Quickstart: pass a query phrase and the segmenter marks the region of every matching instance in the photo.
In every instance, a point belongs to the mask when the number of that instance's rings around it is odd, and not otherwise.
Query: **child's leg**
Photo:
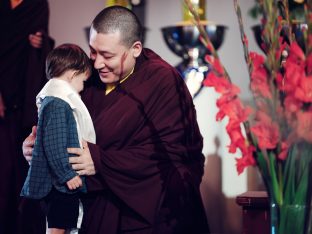
[[[78,194],[67,194],[60,192],[53,188],[52,190],[45,200],[47,207],[46,211],[48,227],[48,234],[65,234],[67,229],[77,228],[77,223],[79,212],[79,199]]]
[[[65,234],[65,229],[51,228],[48,229],[48,234]]]

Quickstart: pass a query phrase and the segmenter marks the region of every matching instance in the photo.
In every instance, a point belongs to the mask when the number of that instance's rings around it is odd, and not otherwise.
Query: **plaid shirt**
[[[38,199],[42,198],[48,194],[53,186],[60,192],[69,193],[74,193],[78,191],[86,191],[85,182],[82,187],[76,190],[69,190],[67,187],[66,182],[76,176],[77,174],[69,163],[68,157],[70,156],[67,152],[67,147],[80,147],[79,144],[76,122],[71,108],[67,102],[59,98],[53,97],[46,97],[43,101],[40,109],[36,139],[31,163],[26,180],[22,189],[21,195],[29,198]]]

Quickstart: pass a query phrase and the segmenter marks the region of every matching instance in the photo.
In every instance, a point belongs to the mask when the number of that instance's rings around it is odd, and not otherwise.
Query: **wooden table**
[[[236,197],[236,203],[242,207],[243,225],[242,234],[270,234],[270,215],[269,202],[267,192],[263,191],[248,191]]]

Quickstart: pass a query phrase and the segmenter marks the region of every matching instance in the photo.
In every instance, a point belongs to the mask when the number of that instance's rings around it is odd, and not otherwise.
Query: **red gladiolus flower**
[[[239,95],[240,89],[235,85],[231,85],[227,91],[228,91],[227,93],[223,93],[221,97],[217,100],[217,105],[219,108],[223,105],[227,103],[232,101],[237,95],[238,93]]]
[[[219,77],[213,72],[209,72],[206,78],[203,83],[204,85],[205,86],[210,87],[214,87],[216,91],[217,92],[223,94],[223,93],[227,93],[232,89],[232,85],[228,80],[223,77]]]
[[[272,96],[268,82],[267,77],[267,73],[265,69],[266,68],[257,68],[259,69],[254,69],[252,73],[251,88],[251,89],[254,93],[255,96],[261,96],[265,98],[272,98]]]
[[[301,101],[305,102],[306,103],[312,103],[312,76],[308,77],[303,76],[300,80],[298,85],[295,90],[295,97]]]
[[[235,121],[239,123],[244,122],[248,119],[249,116],[252,111],[250,107],[245,108],[241,102],[237,97],[230,102],[226,102],[221,105],[218,104],[218,100],[217,103],[217,105],[222,113],[224,113],[224,115],[228,116],[231,121]]]
[[[255,125],[251,127],[251,132],[256,136],[258,141],[258,145],[260,149],[275,149],[278,143],[280,138],[279,133],[279,129],[277,123],[274,123],[270,117],[266,114],[266,113],[258,111],[257,114],[258,121]]]
[[[312,111],[309,111],[305,112],[298,112],[297,115],[297,121],[298,119],[297,126],[297,132],[298,136],[307,141],[311,143],[312,143]]]
[[[262,46],[265,56],[250,51],[248,47],[248,40],[245,34],[244,26],[238,1],[234,0],[234,4],[238,20],[244,55],[250,78],[250,88],[253,98],[252,102],[257,112],[253,116],[251,108],[245,107],[239,98],[239,88],[230,82],[230,77],[221,64],[216,49],[204,58],[212,68],[203,83],[206,86],[215,88],[216,92],[221,94],[216,103],[219,110],[215,118],[219,121],[227,117],[226,131],[231,140],[228,146],[229,153],[235,153],[239,150],[242,156],[235,159],[237,172],[241,174],[247,166],[258,166],[268,192],[270,202],[274,202],[278,211],[283,211],[282,205],[295,204],[307,204],[311,196],[309,176],[310,172],[312,139],[312,36],[310,28],[312,21],[312,13],[309,8],[309,4],[304,4],[306,24],[310,27],[299,27],[303,35],[301,39],[305,46],[305,51],[300,48],[292,31],[292,23],[287,10],[288,5],[278,4],[274,1],[265,0],[261,5],[263,15],[261,29]],[[292,218],[286,211],[276,221],[276,231],[285,234],[285,230],[290,229],[292,233],[300,233],[304,228],[306,221],[303,213],[300,221],[290,227],[285,221]],[[203,37],[205,46],[212,46],[208,37]]]
[[[251,89],[253,92],[255,96],[261,96],[267,98],[272,98],[272,93],[271,95],[270,89],[267,78],[268,76],[267,72],[264,66],[264,57],[255,53],[251,52],[250,55],[251,61],[252,59],[253,68],[251,76]]]
[[[293,42],[290,46],[289,56],[288,59],[295,63],[299,64],[297,65],[302,65],[304,63],[305,59],[305,55],[301,48],[297,43],[298,42]]]
[[[279,72],[276,76],[276,80],[277,86],[280,91],[285,91],[284,85],[286,84],[284,83],[285,79],[284,76],[280,73]]]
[[[241,174],[244,170],[246,167],[251,166],[255,166],[256,164],[256,162],[253,156],[255,150],[253,146],[250,146],[246,149],[248,149],[246,153],[243,157],[239,158],[236,158],[236,166],[238,174]]]
[[[284,40],[284,38],[282,37],[279,38],[279,43],[280,47],[278,49],[275,54],[275,57],[278,61],[281,57],[282,53],[285,49],[287,47],[287,43],[283,42]]]
[[[219,59],[215,59],[213,64],[214,68],[219,74],[223,75],[224,74],[224,70],[222,64],[221,64]]]
[[[248,48],[248,39],[246,35],[244,33],[243,42]]]
[[[215,59],[214,57],[210,55],[206,55],[205,58],[206,62],[210,64],[215,72],[218,72],[216,73],[222,75],[224,74],[224,70],[222,65],[219,59]]]
[[[209,64],[213,64],[214,57],[211,55],[206,55],[205,57],[205,61]]]
[[[307,58],[306,61],[307,76],[308,75],[312,75],[311,72],[312,74],[312,53],[310,53]],[[312,44],[312,39],[311,41]],[[310,37],[312,38],[312,36]]]
[[[286,91],[286,92],[290,93],[294,92],[295,89],[294,88],[298,86],[300,80],[304,74],[304,68],[297,65],[293,63],[289,60],[287,60],[285,64],[285,73],[284,80],[282,80],[282,90]]]
[[[243,135],[241,131],[241,129],[239,125],[237,127],[233,128],[232,129],[227,127],[227,132],[231,140],[231,142],[229,146],[228,145],[230,154],[231,153],[235,153],[238,147],[239,148],[243,148],[245,144],[246,140]]]
[[[286,159],[288,154],[289,146],[286,142],[282,142],[281,145],[281,149],[279,154],[278,155],[278,159],[283,160],[285,160]]]
[[[207,50],[211,52],[212,50],[213,52],[214,48],[212,44],[210,42],[209,45],[208,43],[206,47],[207,49]]]
[[[293,96],[289,95],[288,97],[287,95],[284,101],[284,105],[287,113],[288,112],[291,113],[295,113],[301,109],[303,104],[302,102],[298,101],[298,99],[297,99]]]
[[[255,68],[256,68],[264,66],[265,59],[264,56],[258,54],[254,52],[250,52],[250,57],[252,61],[254,69]]]

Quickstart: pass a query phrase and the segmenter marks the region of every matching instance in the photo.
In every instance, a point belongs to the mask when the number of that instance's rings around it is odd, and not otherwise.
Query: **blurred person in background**
[[[41,213],[38,204],[32,204],[20,198],[19,194],[27,173],[28,168],[28,164],[22,155],[22,151],[21,146],[26,134],[31,130],[31,126],[37,122],[37,112],[35,102],[35,96],[47,81],[45,75],[45,59],[47,54],[53,47],[54,42],[48,35],[48,30],[49,8],[47,0],[0,0],[0,28],[2,32],[0,39],[0,140],[1,144],[0,153],[0,233],[29,233],[34,234],[39,233],[43,233],[45,229],[45,221],[44,217]],[[29,219],[31,215],[33,220],[29,223]]]

